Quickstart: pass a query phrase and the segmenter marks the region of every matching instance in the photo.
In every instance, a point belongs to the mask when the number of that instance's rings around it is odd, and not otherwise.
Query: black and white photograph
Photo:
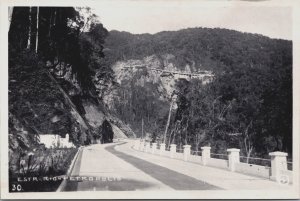
[[[3,1],[1,8],[1,45],[1,198],[17,199],[34,198],[81,198],[102,199],[113,198],[126,199],[131,198],[146,199],[175,198],[198,199],[208,198],[221,199],[235,198],[260,199],[299,199],[299,100],[296,92],[300,85],[296,76],[296,51],[300,45],[295,16],[299,13],[299,1],[218,1],[196,0],[189,1],[177,0],[101,0],[97,1],[55,1],[46,3],[42,1]]]

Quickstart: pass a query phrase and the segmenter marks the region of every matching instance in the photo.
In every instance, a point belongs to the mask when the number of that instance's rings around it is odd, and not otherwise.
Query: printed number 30
[[[22,189],[22,187],[19,183],[18,185],[12,184],[12,191],[21,191]]]

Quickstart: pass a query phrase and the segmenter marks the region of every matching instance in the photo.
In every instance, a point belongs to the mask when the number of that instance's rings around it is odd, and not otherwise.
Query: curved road
[[[223,189],[228,190],[258,190],[262,189],[269,190],[279,190],[291,188],[289,185],[284,186],[267,179],[251,176],[216,168],[204,166],[198,164],[137,151],[132,148],[134,141],[127,139],[122,142],[107,144],[98,144],[84,147],[80,151],[76,160],[69,179],[68,179],[62,191],[127,191],[168,190],[219,190]]]
[[[80,151],[71,174],[72,180],[68,180],[66,185],[63,191],[101,191],[105,190],[114,191],[151,190],[199,190],[222,189],[191,177],[169,169],[146,161],[128,154],[116,148],[121,147],[127,142],[122,143],[104,144],[91,145],[84,148]]]

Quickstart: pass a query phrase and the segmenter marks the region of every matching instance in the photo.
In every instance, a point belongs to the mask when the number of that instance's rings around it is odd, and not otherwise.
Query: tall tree
[[[29,19],[28,32],[28,36],[27,49],[30,49],[31,47],[31,33],[32,35],[31,30],[32,22],[31,17],[32,9],[33,8],[29,7],[29,13],[28,17]]]
[[[38,46],[39,32],[39,7],[37,7],[37,11],[36,22],[36,40],[35,51],[37,54],[38,50]]]

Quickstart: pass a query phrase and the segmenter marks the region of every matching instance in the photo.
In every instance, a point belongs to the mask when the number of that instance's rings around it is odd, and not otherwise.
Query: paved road
[[[64,191],[126,191],[169,190],[218,190],[222,189],[229,190],[281,190],[290,188],[290,186],[284,186],[270,180],[237,173],[222,169],[204,166],[197,164],[146,153],[135,150],[132,147],[134,143],[130,139],[123,142],[108,144],[101,144],[84,147],[81,151],[78,156],[71,174],[73,181],[68,180]]]
[[[191,177],[141,159],[116,150],[116,146],[122,146],[123,143],[115,144],[95,145],[86,147],[80,152],[76,161],[71,175],[74,181],[68,180],[66,186],[63,190],[66,191],[102,191],[106,190],[113,191],[153,190],[197,190],[222,189]]]

